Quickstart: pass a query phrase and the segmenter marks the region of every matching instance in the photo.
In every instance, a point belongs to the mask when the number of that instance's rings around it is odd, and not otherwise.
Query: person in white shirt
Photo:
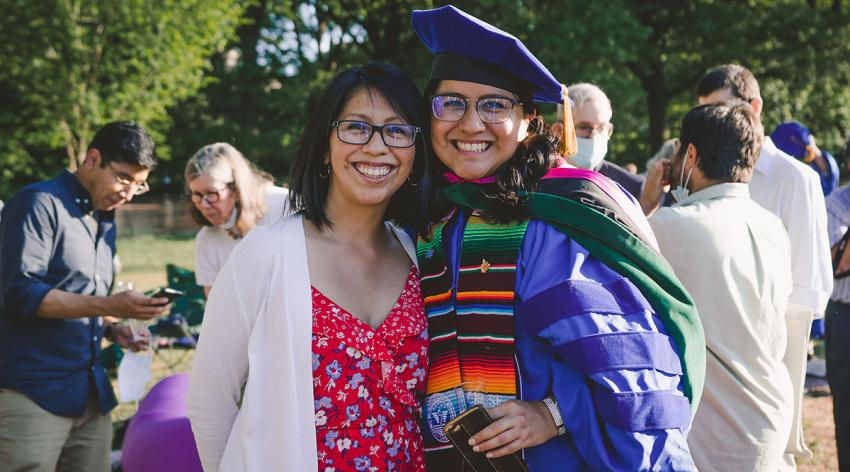
[[[202,226],[195,239],[195,264],[196,284],[203,286],[206,296],[236,244],[258,224],[272,223],[285,217],[288,195],[287,189],[274,186],[270,175],[257,169],[232,145],[225,143],[213,143],[200,148],[187,163],[185,169],[186,194],[192,204],[190,213],[194,220]]]
[[[786,313],[788,339],[785,357],[795,391],[795,415],[785,461],[789,467],[795,465],[795,457],[809,458],[812,454],[803,441],[802,416],[802,397],[810,329],[813,318],[822,318],[831,292],[833,282],[825,203],[818,176],[811,168],[782,152],[766,136],[749,185],[750,196],[753,200],[780,218],[788,233],[791,243],[793,289]],[[696,86],[699,104],[720,102],[735,99],[743,100],[750,104],[757,115],[761,113],[763,102],[757,81],[749,70],[739,65],[730,64],[718,67],[705,74]]]
[[[738,103],[703,105],[692,110],[683,118],[679,143],[673,156],[671,177],[677,204],[657,210],[650,220],[661,251],[693,298],[705,331],[707,355],[706,378],[702,399],[693,421],[687,441],[695,463],[701,471],[754,471],[775,472],[784,466],[784,455],[792,424],[794,393],[789,372],[783,361],[786,345],[785,309],[792,291],[790,242],[781,221],[749,198],[748,184],[764,136],[758,117],[747,103]]]

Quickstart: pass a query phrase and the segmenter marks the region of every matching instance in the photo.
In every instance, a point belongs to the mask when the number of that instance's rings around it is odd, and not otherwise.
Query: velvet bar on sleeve
[[[695,470],[685,438],[691,419],[691,409],[682,387],[682,367],[675,343],[647,300],[629,280],[602,263],[576,242],[542,221],[533,220],[528,227],[517,265],[516,290],[516,339],[521,400],[541,400],[550,392],[555,395],[568,433],[525,451],[525,457],[531,469],[547,470],[547,464],[556,463],[565,470]]]

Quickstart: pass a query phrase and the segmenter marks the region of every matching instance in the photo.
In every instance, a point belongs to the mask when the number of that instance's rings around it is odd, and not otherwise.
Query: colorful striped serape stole
[[[632,204],[621,204],[607,193],[617,193],[596,184],[605,182],[590,173],[573,169],[553,169],[542,181],[538,192],[523,193],[530,218],[542,220],[582,246],[594,257],[633,283],[662,320],[671,337],[675,340],[683,370],[683,391],[690,401],[692,413],[696,411],[704,385],[706,364],[705,337],[694,302],[667,262],[655,248],[654,239],[645,238],[641,229],[645,225],[635,222],[641,218]],[[487,186],[466,182],[441,189],[438,199],[456,204],[460,208],[473,208],[489,211],[497,204],[489,196]]]
[[[446,423],[474,404],[492,407],[517,396],[517,385],[514,334],[514,290],[517,258],[528,222],[506,225],[490,224],[475,214],[466,220],[459,259],[456,290],[452,286],[453,273],[447,267],[448,258],[445,252],[445,236],[446,222],[435,224],[429,240],[420,240],[417,249],[422,276],[421,281],[431,341],[429,370],[423,412],[426,452],[452,448],[442,429]]]

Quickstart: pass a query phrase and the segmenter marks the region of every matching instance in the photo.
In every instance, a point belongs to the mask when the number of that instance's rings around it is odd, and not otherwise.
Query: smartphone
[[[667,161],[663,163],[663,170],[662,185],[670,185],[671,180],[672,166],[672,162]]]
[[[169,303],[173,302],[174,300],[183,296],[185,292],[167,287],[162,288],[158,289],[155,293],[150,296],[153,298],[167,298]]]
[[[447,423],[443,429],[459,453],[475,472],[527,472],[527,468],[523,460],[518,452],[499,458],[489,459],[483,453],[475,452],[468,443],[469,438],[493,422],[486,409],[479,405],[475,405]]]

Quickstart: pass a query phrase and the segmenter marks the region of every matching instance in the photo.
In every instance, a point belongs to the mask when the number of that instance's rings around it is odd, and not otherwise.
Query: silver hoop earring
[[[329,178],[331,170],[331,168],[330,164],[326,164],[326,166],[325,173],[320,172],[319,176],[321,179],[325,179]]]

